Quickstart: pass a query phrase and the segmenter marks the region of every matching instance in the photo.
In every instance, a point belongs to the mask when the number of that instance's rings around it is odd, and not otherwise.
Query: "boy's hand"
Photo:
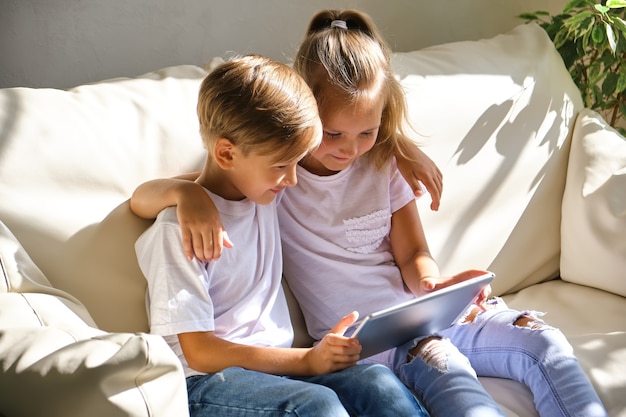
[[[337,371],[355,365],[360,358],[361,346],[357,339],[347,337],[343,335],[347,328],[351,326],[358,318],[358,312],[354,312],[342,318],[322,339],[316,346],[311,349],[307,355],[307,360],[309,360],[312,374],[317,375]]]
[[[219,258],[224,247],[232,248],[233,244],[230,240],[226,231],[223,226],[217,209],[213,202],[203,189],[195,185],[194,192],[183,193],[177,205],[177,216],[181,229],[184,251],[187,258],[191,260],[194,256],[201,262],[213,261]]]
[[[437,211],[440,205],[441,196],[443,191],[443,177],[441,172],[432,160],[416,146],[412,146],[405,150],[409,159],[396,155],[398,169],[414,192],[417,198],[424,194],[420,182],[424,184],[431,197],[431,203],[430,207],[433,211]]]

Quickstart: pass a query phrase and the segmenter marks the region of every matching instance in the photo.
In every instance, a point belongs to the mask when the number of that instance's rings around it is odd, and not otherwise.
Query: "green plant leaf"
[[[576,50],[575,44],[572,42],[565,42],[558,50],[565,64],[566,68],[571,68],[574,63],[578,57]]]
[[[592,31],[592,38],[593,42],[597,45],[601,45],[604,42],[605,38],[605,31],[599,26],[595,26]]]
[[[599,11],[602,14],[606,14],[610,9],[609,7],[601,5],[602,4],[598,4],[594,5],[595,9]]]
[[[533,13],[527,12],[523,13],[517,16],[519,18],[530,20],[535,20],[539,19],[540,16],[549,16],[550,14],[549,12],[542,10],[537,10],[539,11],[531,12]]]
[[[594,86],[592,90],[593,92],[593,100],[591,103],[591,108],[601,109],[605,109],[606,108],[606,104],[604,100],[603,101],[603,96],[601,88],[597,86]]]
[[[563,21],[564,26],[571,28],[576,28],[586,23],[589,18],[593,18],[594,12],[586,10],[578,13]]]
[[[568,32],[566,28],[563,28],[557,32],[554,37],[553,42],[557,48],[559,48],[564,45],[564,44],[570,40],[568,37]]]
[[[604,75],[602,71],[603,67],[603,65],[598,61],[594,61],[587,67],[588,83],[591,84],[597,84],[601,79]]]
[[[616,92],[617,82],[619,77],[618,74],[612,73],[608,73],[602,84],[602,94],[606,96],[610,96],[614,94]]]
[[[605,22],[606,33],[611,50],[612,50],[613,54],[615,54],[617,49],[616,38],[612,28],[610,24],[606,23]]]
[[[619,32],[623,35],[621,36],[626,36],[626,21],[618,17],[617,16],[614,20],[614,23]]]
[[[585,36],[592,29],[594,25],[595,18],[592,11],[585,11],[577,14],[568,19],[563,21],[563,27],[567,29],[567,37],[575,40]],[[583,48],[586,48],[586,45],[583,45]]]
[[[583,7],[586,5],[594,4],[589,0],[570,0],[566,5],[563,10],[563,13],[567,13],[577,8]]]
[[[619,94],[625,91],[626,89],[626,72],[619,73],[619,77],[616,84],[615,93]]]
[[[606,2],[606,6],[610,8],[621,8],[626,7],[626,0],[607,0]]]
[[[533,13],[523,13],[518,15],[517,17],[528,21],[534,21],[539,20],[539,17],[537,12]]]

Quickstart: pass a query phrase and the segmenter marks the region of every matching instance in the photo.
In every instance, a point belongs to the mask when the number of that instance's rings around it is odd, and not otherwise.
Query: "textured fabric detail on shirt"
[[[389,209],[385,208],[360,217],[356,217],[344,220],[343,222],[346,229],[346,238],[349,243],[355,245],[346,247],[346,250],[356,253],[366,254],[371,252],[378,248],[390,229],[390,224],[391,214]]]

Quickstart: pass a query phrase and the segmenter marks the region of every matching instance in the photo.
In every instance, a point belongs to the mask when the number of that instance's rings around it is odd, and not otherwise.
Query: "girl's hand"
[[[347,337],[343,335],[347,328],[351,326],[358,318],[358,312],[353,312],[340,320],[329,333],[324,336],[321,341],[308,352],[305,358],[309,361],[309,366],[312,375],[317,375],[332,372],[350,367],[356,364],[359,359],[362,348],[357,339]]]
[[[189,183],[194,185],[195,190],[200,192],[192,192],[182,193],[177,206],[177,216],[181,229],[184,251],[187,258],[191,260],[195,256],[199,261],[204,262],[216,260],[220,257],[224,247],[232,248],[233,244],[229,239],[228,235],[221,222],[218,210],[211,199],[201,187],[194,183]]]
[[[420,291],[423,295],[439,289],[483,275],[488,272],[483,270],[468,270],[449,277],[425,277],[420,280]],[[476,305],[483,309],[483,303],[487,300],[491,293],[491,286],[487,285],[478,296],[475,302]]]
[[[443,189],[443,177],[441,172],[432,160],[416,146],[409,146],[405,151],[407,155],[408,159],[399,155],[396,155],[398,169],[415,193],[416,197],[420,197],[423,193],[420,182],[424,185],[431,197],[431,203],[430,208],[434,211],[438,210]]]

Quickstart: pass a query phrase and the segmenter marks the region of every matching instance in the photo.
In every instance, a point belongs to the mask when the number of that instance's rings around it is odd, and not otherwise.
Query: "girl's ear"
[[[215,161],[221,169],[227,170],[233,168],[234,155],[236,146],[229,140],[225,138],[219,138],[216,142],[213,149],[213,157]]]

